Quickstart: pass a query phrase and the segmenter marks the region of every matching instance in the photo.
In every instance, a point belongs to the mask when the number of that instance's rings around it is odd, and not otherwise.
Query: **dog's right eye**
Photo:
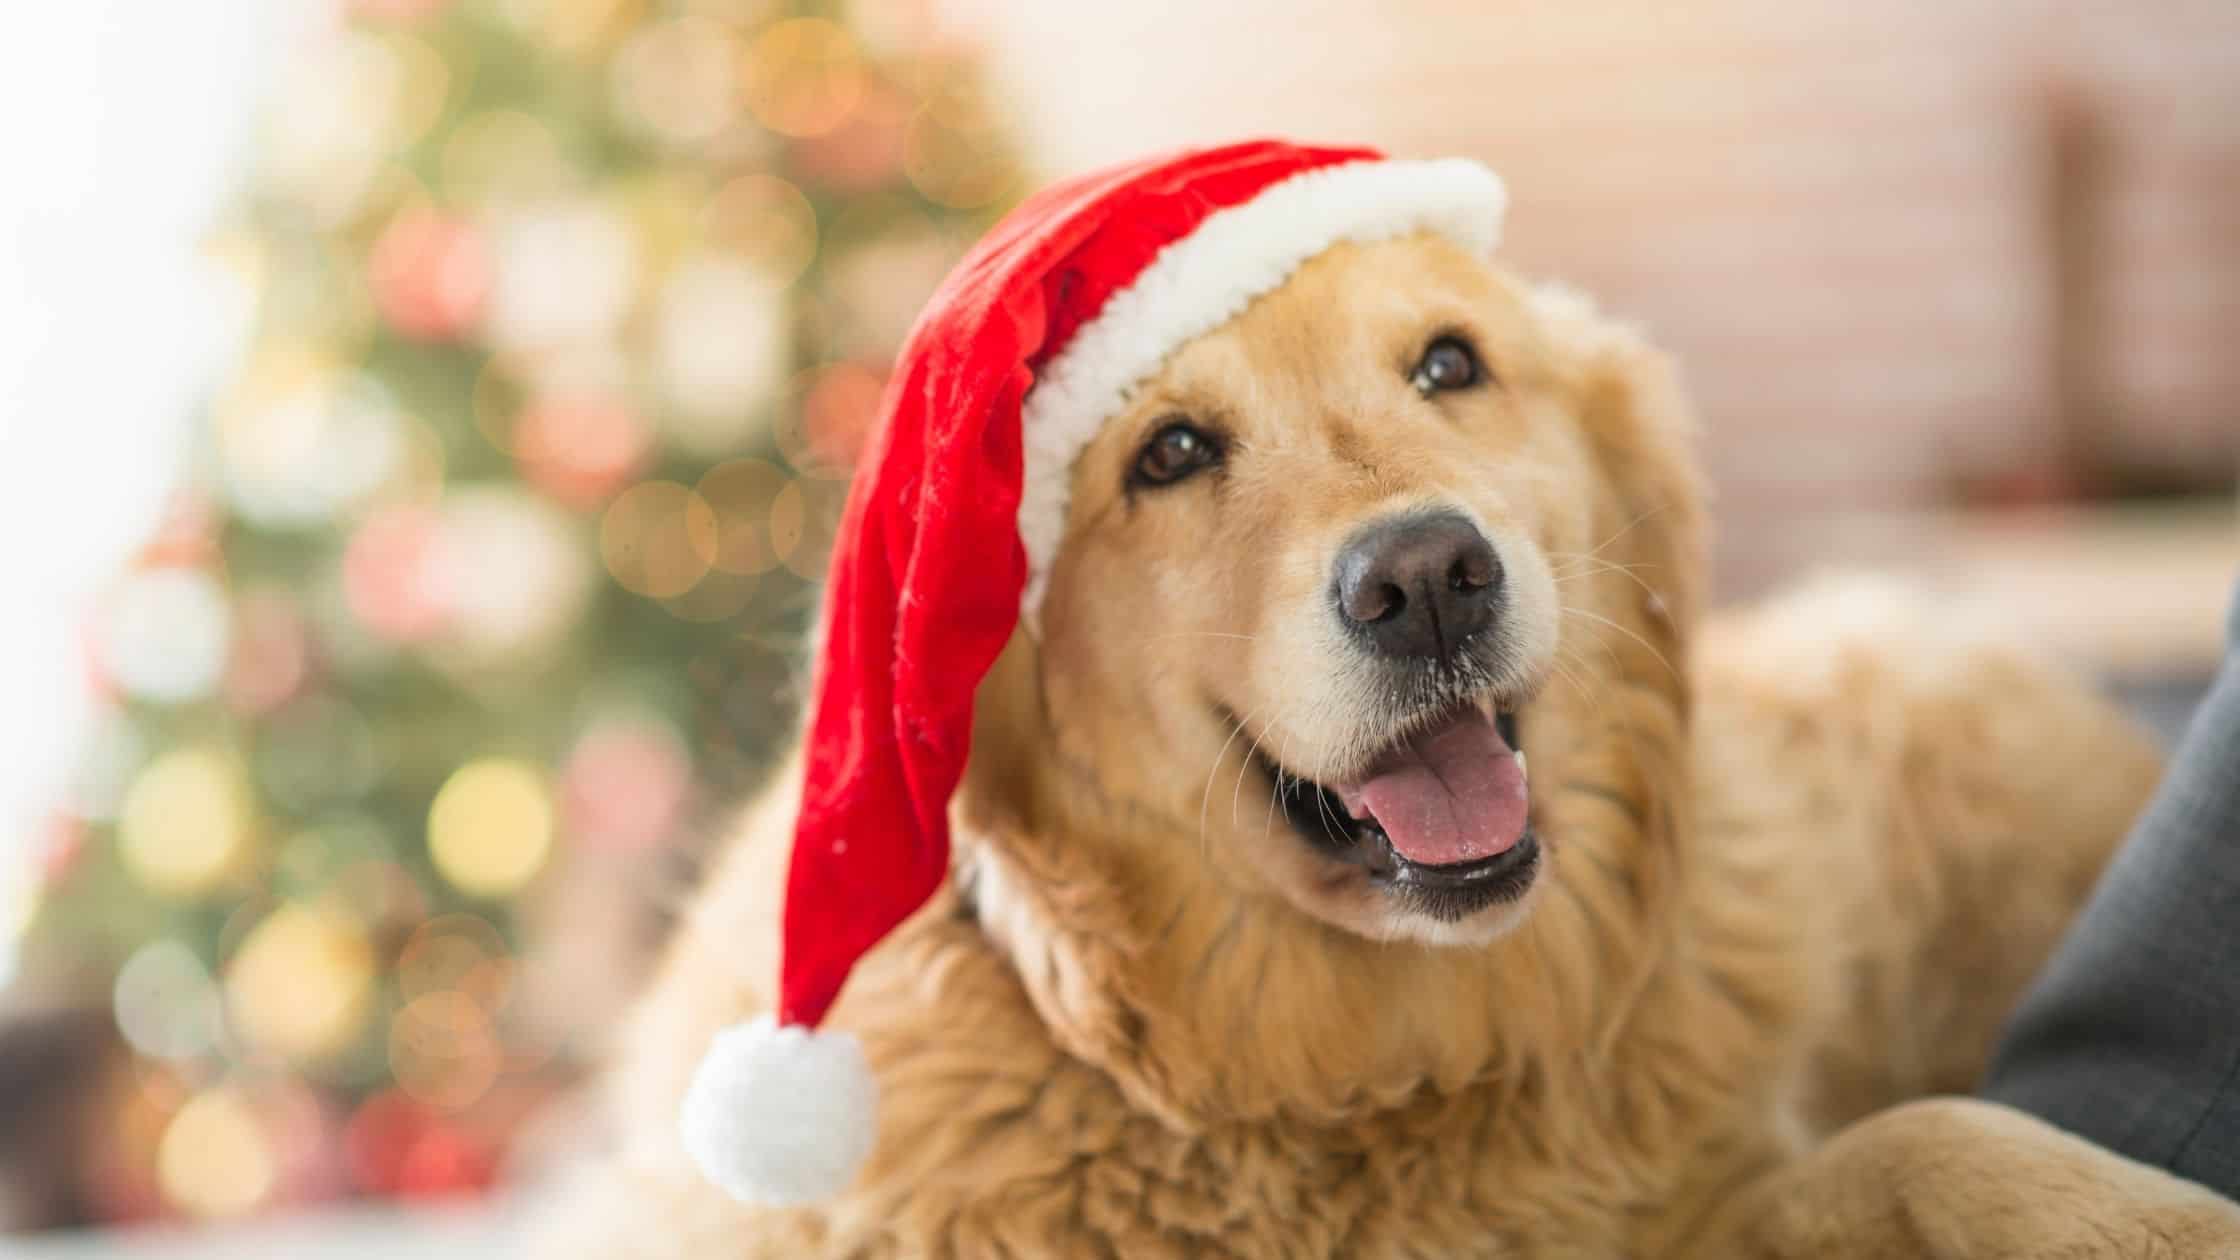
[[[1175,483],[1219,462],[1222,452],[1220,440],[1188,423],[1167,424],[1149,440],[1139,453],[1131,473],[1131,482],[1138,485],[1161,486]]]

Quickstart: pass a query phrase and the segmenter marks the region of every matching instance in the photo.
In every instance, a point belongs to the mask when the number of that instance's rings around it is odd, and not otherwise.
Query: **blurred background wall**
[[[1030,159],[1043,171],[1072,171],[1150,148],[1266,131],[1482,157],[1509,180],[1514,206],[1502,252],[1527,274],[1572,282],[1645,327],[1679,358],[1700,403],[1720,505],[1722,581],[1742,593],[1831,555],[1830,523],[1851,514],[1949,506],[2215,491],[2232,483],[2240,425],[2240,10],[2222,0],[1900,0],[1868,5],[1725,0],[1658,6],[1601,2],[1476,5],[1420,0],[1363,5],[1324,0],[1151,0],[1125,5],[1046,5],[1027,0],[938,0],[943,19],[986,51]]]

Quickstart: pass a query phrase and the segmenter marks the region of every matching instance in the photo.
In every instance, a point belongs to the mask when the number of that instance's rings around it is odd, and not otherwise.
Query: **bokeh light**
[[[670,727],[648,721],[623,719],[596,725],[575,744],[562,771],[564,809],[570,833],[595,846],[630,854],[649,850],[667,836],[679,818],[692,782],[690,755]]]
[[[485,323],[487,335],[500,348],[531,349],[605,340],[628,314],[637,294],[639,261],[629,229],[613,211],[597,201],[578,199],[522,208],[496,221],[494,279]]]
[[[819,232],[815,210],[804,193],[793,184],[775,175],[752,173],[729,180],[708,199],[704,213],[706,238],[715,247],[752,262],[773,284],[791,283],[809,266],[817,250]]]
[[[689,16],[641,28],[624,43],[613,63],[612,82],[618,114],[651,137],[668,145],[689,145],[710,139],[731,123],[738,107],[738,66],[740,54],[728,25],[709,19]]]
[[[770,521],[770,543],[785,567],[807,581],[821,581],[829,564],[832,543],[844,510],[847,486],[842,482],[795,478],[773,500]]]
[[[875,423],[887,380],[882,373],[860,363],[838,363],[810,373],[800,403],[777,428],[776,436],[790,463],[805,475],[827,479],[845,479],[853,468]]]
[[[368,377],[344,371],[329,352],[300,343],[268,347],[255,357],[236,386],[220,399],[214,417],[221,482],[231,503],[248,519],[276,526],[302,526],[319,522],[356,504],[393,474],[400,456],[399,417],[386,389]]]
[[[202,1219],[240,1216],[260,1206],[272,1190],[278,1173],[273,1151],[254,1108],[237,1089],[221,1085],[194,1096],[171,1117],[157,1149],[158,1180],[164,1196],[175,1208]]]
[[[236,619],[238,626],[223,683],[223,693],[229,706],[238,712],[256,715],[272,712],[297,694],[310,673],[309,629],[298,603],[282,590],[266,588],[246,594],[237,602]]]
[[[428,832],[429,853],[440,875],[461,891],[476,897],[495,898],[515,893],[538,873],[547,861],[554,841],[555,814],[549,786],[543,772],[529,762],[493,756],[470,762],[456,770],[439,791],[430,809]]]
[[[903,166],[910,181],[928,200],[951,208],[971,209],[992,205],[1012,192],[1017,173],[991,142],[987,126],[962,127],[938,110],[926,110],[912,122],[905,144]]]
[[[462,336],[475,325],[490,287],[490,266],[481,236],[471,224],[415,204],[398,213],[376,241],[368,260],[370,292],[384,320],[405,336],[421,340],[448,340]]]
[[[495,1081],[503,1065],[503,1057],[490,1014],[469,995],[452,989],[422,995],[405,1005],[392,1020],[389,1050],[391,1072],[400,1087],[415,1098],[448,1111],[467,1107],[482,1097]]]
[[[464,487],[447,496],[440,507],[438,544],[422,577],[448,615],[438,642],[440,665],[470,673],[500,667],[522,670],[541,662],[544,653],[579,620],[590,594],[591,571],[577,524],[550,502],[506,485]]]
[[[363,1194],[413,1197],[489,1187],[536,1111],[583,1072],[586,1033],[617,1013],[649,958],[654,877],[695,812],[751,777],[783,722],[815,576],[899,339],[959,249],[984,225],[982,168],[915,134],[931,108],[949,140],[990,139],[949,48],[892,43],[920,20],[883,8],[876,43],[861,43],[855,7],[716,0],[341,0],[340,21],[311,23],[207,259],[230,279],[212,319],[246,339],[245,352],[209,394],[188,486],[81,626],[82,668],[99,712],[71,783],[16,881],[4,880],[0,922],[0,979],[17,963],[109,1014],[121,1049],[90,1108],[103,1128],[82,1211],[100,1218],[229,1217]]]
[[[128,574],[111,593],[100,614],[94,647],[98,665],[112,683],[130,695],[157,702],[176,703],[197,699],[214,690],[225,667],[233,618],[222,585],[214,575],[201,569],[166,566]]]
[[[350,535],[341,560],[342,593],[350,612],[360,624],[381,638],[401,645],[426,641],[442,630],[450,613],[427,577],[438,542],[438,518],[431,509],[415,505],[390,507],[374,513]]]
[[[373,951],[360,925],[338,912],[319,904],[285,903],[248,931],[224,973],[227,1007],[233,1029],[250,1050],[297,1062],[316,1061],[340,1051],[360,1032],[368,1013],[374,975]]]
[[[458,202],[494,206],[520,206],[550,201],[573,190],[579,178],[549,126],[529,113],[514,109],[495,109],[473,115],[457,124],[444,144],[438,162],[443,191]]]
[[[719,545],[717,518],[708,503],[692,490],[671,481],[653,481],[637,485],[616,498],[603,515],[600,534],[601,553],[611,577],[626,590],[656,598],[676,597],[691,589],[712,567]]]
[[[668,435],[683,449],[704,456],[718,456],[743,446],[775,387],[783,381],[789,357],[783,287],[748,258],[708,254],[681,261],[660,290],[655,366],[669,408],[663,420]]]
[[[126,869],[144,886],[161,895],[186,899],[210,892],[239,867],[249,847],[253,825],[251,801],[238,764],[230,755],[211,746],[187,745],[166,752],[142,770],[128,790],[119,817],[117,835],[119,854]]]
[[[716,541],[711,561],[715,567],[729,574],[758,575],[776,567],[782,562],[771,540],[770,521],[773,504],[791,480],[788,474],[767,460],[741,459],[725,462],[708,471],[694,488],[713,513]]]
[[[465,995],[490,1013],[503,1008],[513,985],[515,964],[499,931],[486,919],[478,915],[455,913],[432,918],[416,929],[399,954],[394,972],[398,995],[408,1003],[430,994],[454,991]]]
[[[579,508],[595,507],[627,482],[652,452],[653,432],[638,411],[619,399],[598,396],[537,398],[522,411],[511,432],[514,452],[527,480],[562,503]]]
[[[408,73],[385,40],[365,32],[347,31],[312,46],[290,62],[276,94],[282,106],[271,110],[258,152],[271,185],[329,225],[345,221],[356,208],[392,145]]]
[[[748,107],[767,128],[789,136],[815,136],[839,126],[863,94],[868,73],[854,39],[843,27],[822,18],[796,18],[772,24],[752,41],[745,58],[744,80]]]
[[[138,948],[119,969],[113,985],[113,1008],[118,1030],[134,1049],[157,1060],[187,1060],[211,1052],[218,1044],[222,1026],[217,987],[201,960],[181,941],[161,937]]]

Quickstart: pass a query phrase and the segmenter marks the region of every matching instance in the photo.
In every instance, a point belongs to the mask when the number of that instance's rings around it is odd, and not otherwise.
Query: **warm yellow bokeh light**
[[[798,188],[773,174],[753,173],[734,178],[706,200],[703,210],[705,234],[712,245],[751,260],[777,284],[789,284],[808,268],[818,247],[819,230],[814,206]]]
[[[237,1091],[221,1086],[199,1094],[182,1106],[165,1128],[157,1153],[157,1181],[166,1200],[188,1214],[202,1218],[238,1216],[258,1207],[270,1192],[278,1175],[273,1151],[253,1109]]]
[[[503,1052],[488,1012],[466,993],[441,990],[421,996],[407,1004],[392,1020],[390,1032],[390,1071],[400,1087],[419,1100],[451,1111],[468,1107],[485,1095],[503,1068]]]
[[[346,1047],[363,1026],[372,992],[375,965],[371,948],[360,926],[339,911],[290,903],[274,911],[249,932],[228,967],[224,986],[233,1029],[251,1049],[297,1061],[318,1059]]]
[[[143,770],[128,790],[120,812],[117,834],[120,860],[138,881],[160,895],[185,898],[207,893],[235,869],[248,846],[252,826],[249,796],[238,767],[225,753],[209,747],[190,746],[169,752]]]
[[[432,860],[443,877],[468,895],[492,898],[513,894],[536,875],[547,859],[553,842],[555,818],[550,789],[544,774],[528,762],[505,758],[486,758],[468,763],[455,771],[436,796],[429,816],[428,841]]]
[[[600,548],[604,563],[617,583],[635,593],[659,599],[685,594],[707,574],[718,553],[718,523],[714,511],[695,491],[671,481],[646,481],[620,494],[609,506],[600,523]]]
[[[760,123],[781,134],[800,137],[824,134],[839,126],[863,95],[867,78],[860,51],[846,29],[824,18],[802,17],[775,23],[759,34],[746,52],[743,78],[748,106]]]

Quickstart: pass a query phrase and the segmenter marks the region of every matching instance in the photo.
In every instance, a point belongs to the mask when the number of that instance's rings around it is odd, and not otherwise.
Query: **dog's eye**
[[[1483,373],[1476,354],[1466,342],[1454,336],[1442,336],[1430,344],[1411,373],[1410,382],[1418,392],[1426,396],[1436,393],[1466,388],[1478,383]]]
[[[1136,459],[1131,479],[1139,485],[1160,486],[1174,483],[1218,462],[1223,451],[1216,438],[1188,423],[1170,423],[1158,431],[1143,448]]]

